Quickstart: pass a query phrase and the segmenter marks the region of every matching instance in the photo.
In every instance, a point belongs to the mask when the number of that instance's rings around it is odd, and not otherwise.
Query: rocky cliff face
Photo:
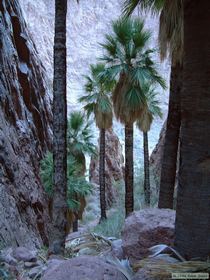
[[[19,1],[13,0],[1,0],[0,3],[0,239],[1,245],[22,245],[34,247],[48,242],[48,216],[45,197],[38,174],[38,162],[43,155],[43,153],[51,144],[51,116],[49,95],[44,78],[44,73],[34,45],[28,33],[19,5]]]

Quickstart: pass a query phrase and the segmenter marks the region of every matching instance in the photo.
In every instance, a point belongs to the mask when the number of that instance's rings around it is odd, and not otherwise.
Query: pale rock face
[[[101,56],[102,52],[99,43],[103,42],[105,34],[111,32],[111,21],[117,19],[121,14],[123,0],[80,0],[79,6],[76,0],[68,1],[67,30],[67,39],[68,83],[67,91],[68,97],[68,110],[78,109],[82,106],[77,102],[78,97],[83,93],[84,78],[83,75],[89,74],[89,65],[96,62],[96,59]],[[54,23],[54,0],[19,0],[24,12],[25,19],[36,44],[39,54],[47,70],[52,90],[53,66],[53,45]],[[149,136],[149,148],[151,152],[158,140],[159,133],[167,113],[168,92],[158,88],[160,95],[160,99],[163,112],[163,120],[158,119],[154,121]],[[135,135],[134,152],[136,164],[142,163],[143,154],[142,147],[142,134],[135,128]],[[152,30],[153,34],[151,45],[152,49],[157,47],[158,19],[148,15],[145,20],[146,22],[146,27]],[[155,57],[159,64],[160,72],[168,83],[170,71],[170,66],[168,62],[160,63],[158,53]],[[114,129],[123,145],[124,141],[124,130],[121,124],[114,122]]]

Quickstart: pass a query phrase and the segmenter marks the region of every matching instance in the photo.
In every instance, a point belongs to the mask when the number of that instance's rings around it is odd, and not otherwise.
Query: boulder
[[[106,145],[105,150],[106,148],[105,161],[105,171],[106,193],[106,197],[107,205],[110,206],[115,200],[117,194],[116,190],[113,185],[113,183],[122,180],[124,180],[124,159],[122,151],[122,146],[120,143],[119,139],[112,129],[110,129],[106,131]],[[90,181],[95,184],[99,185],[99,158],[93,157],[91,159],[89,173],[90,171]]]
[[[15,259],[19,261],[30,262],[36,262],[37,260],[36,254],[35,251],[32,251],[24,247],[18,247],[13,249],[13,253],[12,254]]]
[[[44,274],[41,280],[74,280],[78,279],[85,280],[90,280],[94,279],[101,280],[126,280],[126,277],[115,267],[111,265],[106,263],[102,258],[90,256],[81,256],[83,257],[78,257],[65,261],[58,265],[47,270]]]
[[[174,235],[175,214],[175,210],[165,209],[159,209],[155,208],[151,209],[150,208],[142,210],[133,212],[126,220],[122,234],[122,239],[123,243],[122,246],[125,257],[129,258],[132,264],[137,260],[143,259],[149,255],[149,248],[155,245],[160,244],[173,245]]]

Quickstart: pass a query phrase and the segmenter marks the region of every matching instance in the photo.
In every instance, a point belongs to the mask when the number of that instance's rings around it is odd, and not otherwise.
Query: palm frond
[[[152,84],[153,83],[146,83],[142,84],[141,88],[144,94],[145,98],[144,103],[145,105],[142,111],[142,113],[138,119],[136,124],[139,129],[143,132],[145,132],[145,133],[149,131],[154,118],[157,117],[162,117],[162,114],[159,101],[157,98],[158,93],[155,90]]]
[[[123,10],[122,8],[122,13],[124,17],[128,17],[135,11],[137,7],[142,11],[150,11],[154,13],[158,13],[163,6],[165,0],[126,0],[124,3]]]
[[[132,123],[139,119],[142,114],[145,103],[144,93],[141,88],[142,85],[149,81],[154,84],[159,84],[161,87],[166,88],[164,79],[158,74],[157,65],[151,58],[155,51],[154,49],[147,49],[148,42],[151,36],[151,32],[144,28],[144,23],[142,20],[129,18],[125,19],[121,18],[113,23],[113,34],[110,36],[106,36],[109,45],[103,44],[105,53],[104,60],[106,63],[104,70],[101,74],[104,80],[107,79],[117,79],[117,82],[113,91],[112,96],[114,111],[116,118],[123,123]],[[115,48],[113,53],[115,53],[114,58],[110,61],[109,56],[110,41],[114,42]]]
[[[74,111],[76,112],[71,113],[68,121],[67,140],[68,154],[70,154],[76,157],[77,157],[78,154],[94,154],[96,150],[96,148],[92,141],[93,137],[91,130],[91,124],[86,118],[84,114],[78,111]],[[89,108],[90,110],[93,108]]]
[[[112,106],[110,98],[110,93],[116,84],[114,79],[117,74],[119,70],[116,65],[113,69],[107,70],[104,64],[98,63],[98,64],[90,66],[91,73],[90,77],[86,78],[88,84],[91,80],[92,87],[85,86],[85,89],[87,89],[85,96],[80,97],[79,101],[85,104],[84,109],[86,112],[88,117],[93,113],[96,123],[96,125],[100,128],[106,129],[112,127]],[[106,37],[111,40],[110,37]]]

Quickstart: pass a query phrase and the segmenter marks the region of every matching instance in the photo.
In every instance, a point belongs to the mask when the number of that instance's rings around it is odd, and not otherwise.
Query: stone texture
[[[89,280],[95,279],[100,280],[126,280],[126,277],[112,265],[105,263],[102,258],[96,257],[88,256],[82,257],[77,257],[64,262],[57,266],[50,269],[46,271],[41,279],[44,280],[74,280],[78,279]]]
[[[150,208],[134,212],[126,219],[124,228],[122,232],[122,239],[123,243],[122,246],[125,256],[129,258],[132,263],[143,258],[147,257],[149,253],[148,249],[153,246],[159,244],[173,245],[174,234],[175,212],[174,210],[164,209],[159,209],[155,208],[151,209]]]
[[[17,264],[17,260],[12,256],[13,249],[11,248],[8,248],[1,250],[0,255],[0,263],[6,263],[10,265],[15,265]]]
[[[0,3],[0,111],[0,239],[1,245],[35,247],[48,242],[48,233],[49,219],[46,205],[47,205],[43,188],[40,182],[39,173],[39,161],[42,157],[44,152],[51,146],[51,113],[48,87],[44,77],[44,70],[39,59],[33,42],[27,30],[18,1],[14,0],[2,0]]]
[[[161,174],[161,164],[163,156],[163,151],[165,138],[166,126],[166,121],[165,121],[162,128],[160,133],[158,142],[155,147],[150,157],[150,165],[152,169],[153,173],[155,177],[157,186],[159,187],[160,178]]]
[[[120,143],[119,139],[112,129],[110,129],[106,131],[106,144],[105,151],[106,149],[105,162],[105,173],[106,191],[106,195],[107,205],[109,206],[115,201],[116,195],[116,188],[113,186],[114,182],[121,181],[119,180],[124,180],[124,160],[122,152],[122,146]],[[99,185],[99,159],[98,157],[96,158],[92,158],[90,164],[89,172],[90,180],[93,183]]]
[[[36,257],[36,252],[34,251],[32,251],[24,247],[18,247],[13,249],[13,254],[12,252],[13,257],[19,261],[30,262],[36,262],[37,258]]]

